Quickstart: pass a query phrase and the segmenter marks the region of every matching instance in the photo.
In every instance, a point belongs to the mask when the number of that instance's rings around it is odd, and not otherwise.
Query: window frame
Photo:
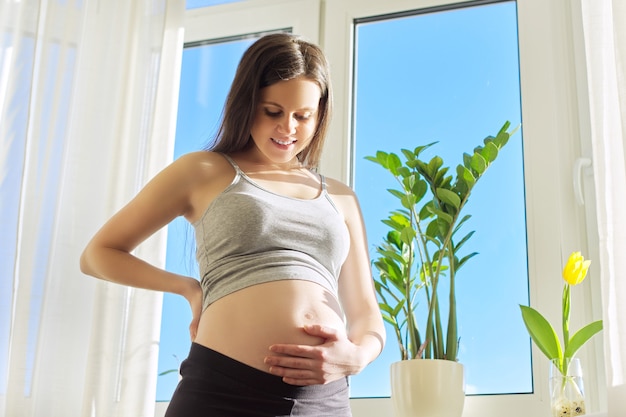
[[[209,39],[216,40],[249,34],[266,32],[289,28],[313,42],[319,43],[320,14],[321,4],[320,0],[248,0],[239,2],[194,9],[186,10],[184,18],[184,26],[185,30],[184,39],[185,44],[203,41]]]
[[[517,0],[522,112],[524,137],[524,154],[529,267],[530,304],[544,313],[552,323],[559,323],[562,282],[559,278],[562,262],[573,249],[593,254],[598,242],[593,227],[595,220],[592,207],[577,206],[574,200],[572,167],[579,154],[589,154],[589,134],[589,115],[586,109],[587,97],[584,68],[584,48],[579,4],[562,0],[547,2],[540,0]],[[372,0],[327,1],[323,20],[324,28],[322,44],[333,68],[335,99],[335,113],[329,134],[332,138],[349,138],[335,145],[322,159],[322,169],[329,175],[353,184],[352,150],[353,146],[352,93],[354,60],[354,23],[356,19],[448,5],[476,5],[494,3],[489,0],[390,0],[383,2]],[[534,394],[480,395],[466,397],[463,417],[492,417],[506,412],[511,417],[524,417],[549,413],[547,358],[532,344]],[[587,403],[590,411],[600,409],[605,402],[602,339],[595,337],[578,355],[584,361]],[[577,329],[595,318],[601,317],[599,279],[588,279],[583,284],[584,291],[572,292],[572,303],[579,306],[572,312],[571,327]],[[388,398],[353,400],[353,412],[358,416],[383,415],[392,409]],[[584,183],[587,196],[593,195],[591,182]]]
[[[531,305],[543,312],[550,321],[558,323],[560,319],[560,298],[563,285],[559,278],[563,259],[574,249],[597,257],[594,208],[575,205],[572,167],[578,155],[589,154],[589,119],[580,3],[567,0],[517,0],[522,110],[524,138],[526,201]],[[185,43],[288,28],[321,45],[330,61],[333,79],[335,110],[329,131],[334,146],[324,149],[320,168],[325,174],[351,184],[353,180],[351,156],[352,142],[353,29],[355,19],[445,5],[491,3],[485,0],[336,0],[251,0],[242,2],[185,11]],[[544,414],[549,409],[547,361],[533,344],[533,377],[535,393],[528,394],[467,396],[463,417],[494,417],[505,412],[512,417],[525,417]],[[604,362],[601,338],[595,337],[579,354],[584,363],[589,412],[605,407]],[[599,279],[588,279],[583,284],[583,291],[573,292],[572,328],[578,328],[594,318],[601,317]],[[389,415],[392,409],[389,398],[352,399],[353,415],[361,417]],[[588,178],[584,183],[587,200],[593,198],[593,184]],[[168,402],[157,402],[155,416],[163,416]]]

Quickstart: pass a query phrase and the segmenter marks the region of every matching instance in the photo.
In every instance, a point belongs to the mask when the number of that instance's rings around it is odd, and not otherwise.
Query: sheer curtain
[[[154,411],[161,299],[159,294],[129,289],[81,275],[77,261],[84,245],[102,223],[134,195],[143,184],[169,162],[172,154],[182,43],[183,0],[0,0],[0,415],[13,417],[32,416],[153,416]],[[161,232],[137,249],[139,256],[158,265],[164,265],[165,236]]]
[[[626,409],[626,302],[626,212],[626,3],[622,0],[582,0],[583,21],[590,102],[594,177],[596,189],[602,289],[607,387],[608,416],[613,417],[623,416]]]

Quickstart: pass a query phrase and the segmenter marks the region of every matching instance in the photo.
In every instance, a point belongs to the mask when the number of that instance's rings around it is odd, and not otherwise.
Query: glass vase
[[[558,365],[558,359],[552,359],[550,366],[550,377],[549,384],[551,403],[552,417],[572,417],[585,415],[586,411],[584,395],[583,374],[579,358],[571,358],[565,362],[565,375],[560,372]]]

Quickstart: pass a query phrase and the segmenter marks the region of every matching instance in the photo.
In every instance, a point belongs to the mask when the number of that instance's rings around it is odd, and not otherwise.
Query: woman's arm
[[[171,273],[156,267],[130,254],[138,245],[175,218],[182,215],[188,217],[198,210],[198,203],[194,201],[195,192],[211,172],[210,164],[202,163],[207,157],[201,154],[190,154],[180,158],[158,174],[124,207],[111,218],[95,235],[85,248],[80,259],[80,269],[86,274],[123,285],[178,294],[186,298],[191,306],[194,320],[191,325],[191,334],[194,339],[202,302],[202,291],[196,279]]]
[[[366,232],[361,211],[357,197],[349,187],[339,183],[341,192],[335,199],[343,211],[350,234],[350,251],[348,257],[342,267],[339,283],[339,292],[340,300],[346,316],[348,337],[352,342],[359,346],[364,363],[368,364],[376,358],[381,353],[385,343],[386,335],[384,324],[377,300],[372,277]]]

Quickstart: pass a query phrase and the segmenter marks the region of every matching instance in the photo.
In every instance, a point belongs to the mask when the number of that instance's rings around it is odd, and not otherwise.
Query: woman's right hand
[[[182,295],[186,298],[190,305],[192,316],[192,320],[189,326],[190,335],[192,343],[195,340],[202,311],[203,297],[202,289],[198,280],[193,278],[188,278],[189,282],[188,290]]]

